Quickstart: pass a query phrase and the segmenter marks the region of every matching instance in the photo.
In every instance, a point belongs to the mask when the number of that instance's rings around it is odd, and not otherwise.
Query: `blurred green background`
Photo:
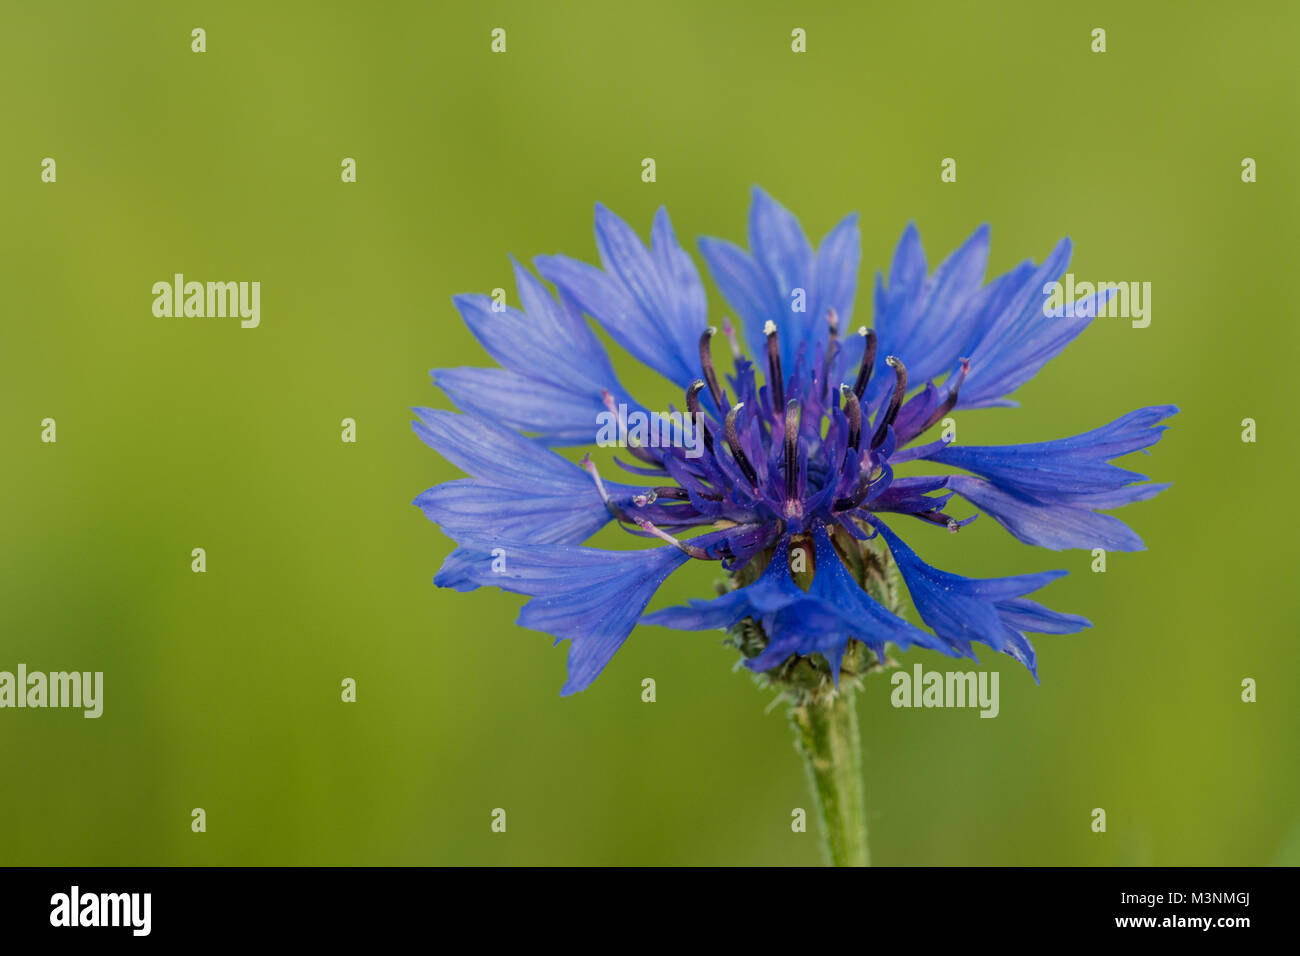
[[[1001,657],[1001,712],[892,710],[884,678],[860,695],[875,862],[885,864],[1263,864],[1300,861],[1300,719],[1295,706],[1297,537],[1286,494],[1298,462],[1289,402],[1299,339],[1290,281],[1300,230],[1294,54],[1300,20],[1295,4],[1091,4],[1085,13],[1033,4],[564,3],[6,3],[0,13],[0,70],[7,95],[0,163],[5,346],[0,351],[1,668],[103,670],[107,699],[99,721],[72,711],[0,710],[0,864],[816,864],[816,835],[790,832],[791,808],[811,806],[785,721],[712,635],[641,628],[587,693],[561,700],[565,650],[513,624],[519,597],[435,590],[430,580],[451,544],[410,502],[424,488],[458,474],[411,433],[409,406],[446,406],[426,376],[432,367],[488,363],[448,300],[453,293],[512,286],[507,259],[561,251],[593,260],[592,205],[601,200],[646,234],[655,207],[667,204],[683,242],[705,233],[743,241],[750,185],[758,182],[799,215],[816,241],[848,210],[862,212],[864,288],[912,218],[934,264],[982,221],[993,224],[992,270],[1001,271],[1071,235],[1077,278],[1153,282],[1151,327],[1102,318],[1018,395],[1023,407],[958,415],[962,442],[995,443],[1071,436],[1147,403],[1182,406],[1164,440],[1136,466],[1175,488],[1122,514],[1149,544],[1091,574],[1089,553],[1032,550],[984,519],[956,537],[917,525],[907,538],[930,563],[974,576],[1069,568],[1042,598],[1096,623],[1079,636],[1037,637],[1042,685]],[[178,271],[196,280],[260,280],[263,323],[153,317],[151,285]],[[674,389],[620,357],[623,380],[654,409],[678,400]],[[675,575],[655,606],[710,592],[713,569],[697,565]],[[341,158],[357,159],[358,183],[340,183]],[[1107,809],[1108,833],[1090,832],[1091,808]],[[357,679],[358,703],[340,703],[342,678]],[[1258,160],[1258,183],[1240,181],[1242,157]],[[507,29],[507,53],[488,51],[493,27]],[[1242,678],[1258,680],[1258,703],[1240,702]],[[44,417],[57,419],[58,444],[40,443]],[[343,417],[357,419],[357,444],[339,441]],[[957,159],[958,182],[940,183],[942,158]],[[57,184],[40,182],[42,158],[57,159]],[[207,29],[207,53],[191,53],[191,28]],[[808,53],[790,52],[792,28],[807,30]],[[1245,416],[1258,420],[1258,443],[1239,440]],[[1092,28],[1107,29],[1107,53],[1090,52]],[[207,549],[208,572],[191,573],[192,548]],[[658,680],[657,703],[639,700],[645,676]],[[206,808],[207,833],[190,832],[193,807]],[[507,809],[508,833],[490,832],[495,807]],[[642,158],[656,159],[658,182],[641,182]]]

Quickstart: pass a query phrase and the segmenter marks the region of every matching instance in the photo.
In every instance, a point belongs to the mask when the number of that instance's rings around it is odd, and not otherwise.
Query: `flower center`
[[[693,556],[742,562],[783,535],[807,533],[817,524],[843,524],[889,488],[894,474],[887,462],[896,449],[940,420],[955,404],[958,389],[969,365],[965,360],[941,399],[933,386],[905,403],[909,383],[905,364],[892,354],[884,360],[895,376],[892,390],[880,399],[872,417],[864,407],[877,353],[877,337],[872,330],[861,327],[862,355],[852,386],[844,383],[846,356],[834,311],[829,312],[830,342],[810,356],[806,345],[793,358],[791,375],[784,371],[777,326],[772,320],[764,325],[766,381],[760,386],[753,363],[742,355],[730,322],[722,323],[734,358],[734,373],[727,378],[733,394],[724,391],[712,358],[711,343],[718,329],[709,328],[699,338],[700,377],[685,390],[686,410],[702,434],[703,453],[688,457],[683,448],[628,446],[638,466],[620,465],[642,475],[661,477],[663,483],[623,501],[612,501],[590,460],[585,461],[611,514],[632,533],[664,538]],[[719,545],[714,535],[706,548],[693,545],[669,533],[707,526],[726,531]],[[951,518],[935,513],[930,519],[951,525]],[[863,448],[865,427],[871,433]]]

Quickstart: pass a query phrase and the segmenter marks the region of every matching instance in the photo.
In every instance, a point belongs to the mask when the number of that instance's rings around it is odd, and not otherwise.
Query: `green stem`
[[[790,716],[796,731],[796,748],[803,756],[814,798],[817,802],[825,851],[830,864],[836,866],[870,866],[861,750],[852,683],[847,681],[839,692],[815,694],[791,709]]]

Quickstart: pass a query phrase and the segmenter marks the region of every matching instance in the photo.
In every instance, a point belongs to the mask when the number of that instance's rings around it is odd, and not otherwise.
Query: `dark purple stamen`
[[[785,405],[784,439],[786,503],[794,502],[798,496],[798,441],[801,422],[801,407],[798,399],[792,399]]]
[[[758,481],[757,474],[742,448],[736,426],[736,418],[744,403],[737,404],[728,411],[724,424],[724,431],[727,443],[731,450],[736,463],[754,490],[758,491]]]
[[[706,386],[704,381],[696,379],[688,388],[686,394],[686,401],[688,412],[691,416],[697,428],[701,429],[705,446],[710,455],[714,453],[714,448],[711,434],[705,424],[699,401],[699,394]]]
[[[768,382],[772,398],[772,407],[775,412],[785,407],[784,390],[784,381],[782,371],[777,329],[776,324],[769,320],[765,325],[764,330],[768,360]]]
[[[907,371],[903,362],[893,355],[886,357],[886,363],[894,369],[896,377],[895,387],[888,406],[880,418],[870,444],[872,450],[876,449],[884,442],[887,430],[896,419],[907,389]]]
[[[685,489],[675,486],[656,486],[653,490],[657,497],[670,500],[689,500],[689,495]]]
[[[714,367],[712,358],[710,345],[712,337],[716,334],[716,328],[710,327],[701,335],[699,342],[699,350],[701,366],[711,394],[719,410],[723,409],[723,397]]]
[[[913,516],[923,520],[946,528],[951,533],[956,534],[961,528],[963,524],[942,511],[934,510],[917,512]]]
[[[969,370],[970,362],[967,358],[960,359],[961,369],[947,386],[948,390],[946,397],[916,433],[923,433],[939,421],[953,409],[957,403],[959,389]]]
[[[859,329],[859,334],[865,338],[864,351],[857,378],[853,387],[853,392],[860,401],[864,394],[872,373],[877,349],[877,339],[873,330],[863,327]]]
[[[873,482],[873,477],[870,471],[862,475],[857,487],[849,497],[837,499],[833,505],[835,511],[846,511],[855,509],[864,502],[870,493]],[[878,482],[881,476],[878,472],[874,477]]]
[[[845,401],[845,413],[848,419],[850,428],[848,439],[849,447],[856,452],[859,448],[860,444],[862,418],[861,407],[858,397],[852,389],[847,386],[841,386],[841,393]]]

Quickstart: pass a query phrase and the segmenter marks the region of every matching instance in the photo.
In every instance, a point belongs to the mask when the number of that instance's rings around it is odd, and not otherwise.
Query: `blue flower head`
[[[761,673],[819,654],[836,681],[848,649],[865,646],[883,664],[886,643],[974,658],[977,642],[1016,658],[1037,678],[1035,653],[1024,632],[1069,633],[1090,625],[1085,618],[1053,611],[1027,597],[1065,571],[986,579],[959,576],[929,566],[896,533],[904,525],[955,532],[966,523],[948,512],[957,495],[1025,543],[1057,549],[1141,550],[1139,536],[1106,511],[1164,490],[1109,460],[1155,444],[1174,406],[1145,407],[1079,436],[1032,444],[984,447],[925,439],[928,432],[956,409],[1015,405],[1008,397],[1078,335],[1107,299],[1103,292],[1074,302],[1070,320],[1044,314],[1045,289],[1064,273],[1072,247],[1063,239],[1040,266],[1028,261],[985,283],[990,230],[984,226],[931,272],[914,225],[904,230],[887,276],[876,276],[873,329],[852,327],[860,252],[856,215],[841,220],[815,251],[792,214],[755,188],[748,222],[749,251],[723,240],[701,239],[700,250],[719,288],[743,322],[743,339],[723,320],[734,370],[722,380],[714,360],[705,293],[695,263],[678,243],[665,210],[657,212],[648,247],[619,217],[597,205],[595,228],[601,268],[560,255],[540,257],[534,267],[557,291],[514,262],[520,307],[498,310],[486,295],[456,296],[454,305],[499,367],[436,369],[432,376],[461,412],[419,409],[414,428],[423,440],[470,477],[432,487],[415,501],[456,543],[434,582],[460,591],[490,585],[527,596],[518,623],[570,642],[565,695],[587,688],[640,621],[683,629],[759,628],[760,642],[747,650],[747,667]],[[616,409],[647,412],[622,386],[588,315],[621,347],[683,389],[686,421],[699,421],[702,448],[628,443],[627,483],[603,477],[589,457],[578,465],[553,448],[594,444],[598,421]],[[642,615],[663,580],[691,559],[718,562],[733,578],[723,595]],[[884,606],[870,582],[873,553],[896,565],[926,631]],[[657,546],[610,552],[582,544],[611,520]],[[950,466],[968,474],[926,475],[926,462]]]

